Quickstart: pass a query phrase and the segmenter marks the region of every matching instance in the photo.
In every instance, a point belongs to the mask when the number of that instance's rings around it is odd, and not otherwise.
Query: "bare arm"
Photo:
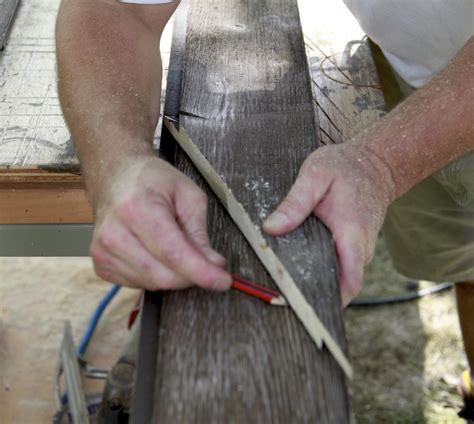
[[[330,229],[334,238],[339,261],[342,298],[345,305],[361,290],[363,267],[372,259],[376,240],[389,204],[423,179],[462,155],[474,149],[474,124],[472,99],[474,95],[474,40],[472,37],[453,60],[435,78],[392,111],[381,121],[343,145],[323,146],[307,158],[293,187],[276,211],[265,223],[265,229],[269,234],[276,235],[287,233],[299,225],[312,213],[319,217]]]
[[[121,4],[114,0],[62,0],[57,22],[57,56],[59,79],[58,85],[61,103],[66,120],[73,135],[90,196],[94,202],[102,185],[113,167],[136,156],[148,155],[152,153],[151,139],[158,120],[161,85],[161,60],[159,46],[161,33],[176,5],[145,6],[152,11],[143,10],[143,6]],[[148,15],[145,21],[142,15]]]
[[[354,141],[371,150],[374,155],[384,162],[393,179],[392,183],[391,200],[395,200],[419,182],[454,160],[474,149],[474,110],[473,106],[474,90],[474,37],[472,37],[447,66],[424,87],[420,89],[403,102],[383,119],[381,123],[369,130],[367,134],[360,134]]]
[[[230,276],[223,269],[224,259],[210,247],[206,229],[206,214],[207,200],[203,192],[183,175],[154,155],[152,148],[153,135],[159,116],[161,84],[161,64],[159,41],[163,29],[178,3],[155,5],[136,5],[120,3],[115,0],[63,0],[58,14],[56,34],[60,100],[65,117],[75,142],[89,195],[96,213],[96,223],[91,250],[97,274],[107,280],[149,289],[187,287],[192,281],[206,288],[224,289],[230,285]]]

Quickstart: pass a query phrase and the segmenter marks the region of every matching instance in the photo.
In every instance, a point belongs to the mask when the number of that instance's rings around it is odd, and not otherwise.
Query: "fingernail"
[[[275,212],[269,216],[263,224],[265,228],[270,230],[277,229],[289,223],[288,217],[284,214],[280,212]]]
[[[226,263],[226,259],[223,256],[216,252],[212,250],[208,252],[207,256],[209,260],[210,261],[215,264],[218,265],[223,265]]]
[[[215,288],[218,288],[224,290],[228,289],[231,285],[233,280],[232,279],[230,276],[226,278],[221,280],[218,280],[215,285]]]

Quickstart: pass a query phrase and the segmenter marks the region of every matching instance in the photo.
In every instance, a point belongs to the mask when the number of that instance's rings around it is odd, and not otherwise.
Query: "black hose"
[[[411,301],[419,299],[423,297],[448,290],[449,290],[453,287],[453,283],[448,282],[444,282],[431,287],[419,290],[415,292],[402,295],[370,299],[370,298],[355,299],[348,305],[351,306],[359,307],[374,306],[380,306],[384,305],[402,303]]]

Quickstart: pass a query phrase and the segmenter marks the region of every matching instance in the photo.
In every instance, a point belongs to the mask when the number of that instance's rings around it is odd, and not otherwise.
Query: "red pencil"
[[[288,306],[286,299],[279,293],[268,288],[260,285],[251,281],[245,279],[235,274],[232,274],[233,280],[231,287],[236,290],[243,292],[251,296],[255,297],[272,305],[279,306]]]

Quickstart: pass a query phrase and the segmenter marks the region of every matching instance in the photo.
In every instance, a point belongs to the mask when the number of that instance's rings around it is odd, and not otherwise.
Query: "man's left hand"
[[[293,186],[288,194],[278,207],[264,223],[264,231],[273,236],[283,235],[297,228],[311,213],[318,217],[331,230],[337,251],[342,302],[345,307],[358,294],[362,287],[363,269],[372,259],[377,238],[382,225],[387,208],[393,196],[393,183],[390,168],[372,152],[360,144],[350,142],[345,144],[325,146],[312,153],[305,161]]]

